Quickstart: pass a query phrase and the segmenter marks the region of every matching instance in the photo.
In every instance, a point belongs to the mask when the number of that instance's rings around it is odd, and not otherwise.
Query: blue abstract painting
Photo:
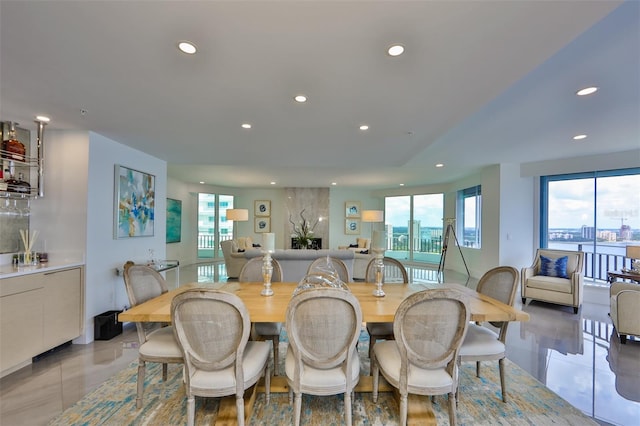
[[[147,236],[154,236],[154,229],[155,187],[155,176],[147,173],[142,172],[122,166],[115,165],[116,189],[116,238],[123,238]]]
[[[175,243],[181,241],[181,221],[182,201],[168,198],[167,199],[166,231],[166,243]]]

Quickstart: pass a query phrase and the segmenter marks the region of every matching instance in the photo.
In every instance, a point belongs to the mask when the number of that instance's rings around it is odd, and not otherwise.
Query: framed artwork
[[[358,201],[349,201],[345,202],[345,217],[348,218],[360,218],[361,212],[361,203]]]
[[[352,235],[358,235],[361,233],[360,228],[360,219],[345,219],[345,234]]]
[[[114,237],[118,239],[134,237],[141,237],[154,236],[155,182],[155,176],[150,174],[119,165],[115,165],[114,228]]]
[[[169,198],[167,198],[166,230],[166,243],[175,243],[181,241],[181,221],[182,201]]]
[[[257,233],[269,233],[270,231],[270,217],[256,217],[254,220],[254,232]]]
[[[271,212],[270,204],[271,204],[269,200],[256,200],[254,203],[254,212],[255,216],[265,217],[269,217]],[[268,232],[270,231],[266,231],[264,232]]]

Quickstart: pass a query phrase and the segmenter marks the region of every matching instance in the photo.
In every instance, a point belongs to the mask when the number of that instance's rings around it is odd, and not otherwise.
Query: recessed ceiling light
[[[363,131],[366,130],[370,129],[369,128],[369,126],[367,125],[360,125],[359,129]]]
[[[179,50],[186,54],[195,54],[197,50],[196,46],[192,42],[186,41],[182,41],[178,42],[177,46]]]
[[[198,182],[201,184],[205,184],[205,182],[203,181]]]
[[[336,186],[337,184],[337,182],[332,182],[331,184],[332,186]]]
[[[275,181],[271,181],[270,183],[271,185],[275,185],[277,183]]]
[[[50,117],[42,115],[39,115],[34,118],[38,121],[39,121],[47,123],[50,122]]]
[[[587,135],[585,134],[579,134],[581,135],[577,135],[572,138],[575,140],[582,140],[587,138]]]
[[[399,186],[404,186],[405,184],[404,183],[400,183]]]
[[[389,47],[387,51],[389,55],[394,57],[403,54],[405,49],[403,45],[399,44],[394,44]]]
[[[304,95],[296,95],[294,98],[295,101],[299,103],[303,103],[307,101],[307,97]]]
[[[251,129],[252,127],[252,125],[248,123],[244,123],[240,126],[242,126],[242,128],[247,129]]]
[[[442,163],[438,163],[434,166],[437,168],[441,168],[444,167],[444,164]]]
[[[580,90],[576,92],[576,95],[581,96],[585,96],[594,93],[598,90],[598,87],[592,86],[591,87],[587,87]]]

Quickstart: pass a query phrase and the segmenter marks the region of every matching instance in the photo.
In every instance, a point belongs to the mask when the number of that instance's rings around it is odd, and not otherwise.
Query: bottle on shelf
[[[12,192],[24,194],[30,194],[31,190],[30,184],[24,180],[24,176],[21,171],[18,175],[18,179],[12,176],[11,178],[5,181],[7,185],[7,191]]]
[[[2,157],[12,160],[21,161],[25,161],[25,157],[26,151],[25,146],[23,143],[16,139],[15,122],[9,122],[10,129],[8,133],[8,138],[2,141]]]

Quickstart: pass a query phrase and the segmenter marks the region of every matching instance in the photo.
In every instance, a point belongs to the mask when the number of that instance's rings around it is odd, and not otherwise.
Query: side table
[[[616,279],[622,279],[634,281],[640,284],[640,274],[637,274],[622,270],[618,271],[607,271],[607,280],[609,284],[610,284],[616,281]]]

